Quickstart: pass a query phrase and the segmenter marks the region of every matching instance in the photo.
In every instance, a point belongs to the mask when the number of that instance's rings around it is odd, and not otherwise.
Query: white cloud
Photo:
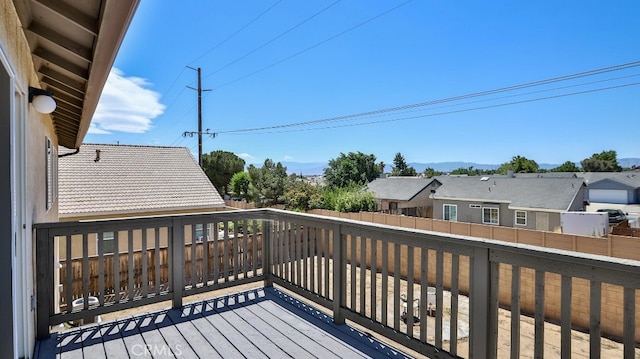
[[[283,160],[286,161],[292,161],[293,159],[293,157],[288,155],[285,155]]]
[[[246,160],[250,161],[255,159],[254,157],[247,153],[239,153],[241,154],[236,154],[237,156]]]
[[[114,67],[110,73],[95,112],[89,131],[93,134],[108,134],[114,131],[133,133],[144,133],[152,128],[152,120],[163,113],[166,107],[159,102],[160,94],[147,88],[151,85],[146,79],[135,77],[126,77],[122,71]]]

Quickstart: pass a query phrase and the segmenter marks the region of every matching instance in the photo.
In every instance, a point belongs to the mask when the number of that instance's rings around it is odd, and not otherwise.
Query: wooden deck
[[[216,358],[377,358],[383,357],[405,358],[409,356],[347,325],[335,325],[329,316],[299,301],[276,288],[261,288],[186,305],[181,309],[172,309],[149,313],[120,320],[89,325],[66,331],[52,334],[51,338],[37,343],[35,353],[36,359],[63,358]]]

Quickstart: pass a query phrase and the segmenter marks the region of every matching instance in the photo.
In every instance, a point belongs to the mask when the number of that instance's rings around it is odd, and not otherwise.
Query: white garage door
[[[627,204],[627,191],[623,190],[615,190],[593,189],[589,189],[589,198],[590,202],[612,203],[623,204]]]

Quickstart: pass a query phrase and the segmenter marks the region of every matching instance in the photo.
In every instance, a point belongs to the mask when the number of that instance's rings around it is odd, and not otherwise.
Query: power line
[[[349,28],[339,33],[317,43],[293,54],[271,64],[261,68],[248,74],[231,81],[225,83],[215,88],[216,90],[220,88],[225,87],[232,84],[240,81],[264,71],[280,64],[298,56],[324,44],[341,36],[360,27],[381,17],[388,14],[405,5],[411,2],[413,0],[409,0],[368,19]]]
[[[203,54],[198,57],[189,63],[191,64],[207,55],[231,39],[262,17],[275,7],[283,1],[279,0],[274,4],[261,13],[239,29],[230,35],[219,43],[208,50]]]
[[[485,106],[462,109],[436,113],[414,116],[382,120],[330,126],[278,131],[256,132],[249,134],[263,134],[284,133],[310,131],[339,128],[361,126],[401,121],[421,118],[438,116],[475,111],[501,107],[513,105],[540,101],[590,93],[640,85],[640,81],[639,82],[631,83],[594,89],[550,96],[523,100]],[[234,134],[239,135],[242,133],[231,133]]]
[[[306,126],[320,123],[331,122],[386,113],[427,106],[443,103],[490,95],[505,92],[512,91],[564,81],[616,71],[627,69],[640,66],[640,61],[637,61],[628,63],[601,68],[537,81],[495,89],[430,101],[389,108],[376,110],[354,114],[327,118],[316,120],[253,128],[230,130],[220,130],[217,132],[221,134],[232,133],[259,131],[289,127]]]
[[[280,38],[321,14],[337,4],[343,0],[338,0],[333,3],[329,5],[307,18],[290,28],[281,33],[258,47],[239,57],[234,60],[202,78],[206,78],[215,74],[229,67],[263,48],[274,42]]]

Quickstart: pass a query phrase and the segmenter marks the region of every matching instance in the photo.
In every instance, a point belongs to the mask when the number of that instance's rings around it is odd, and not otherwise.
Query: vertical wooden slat
[[[66,274],[65,289],[66,293],[65,300],[67,312],[71,312],[72,310],[73,293],[72,271],[73,270],[72,263],[72,251],[71,253],[72,245],[72,240],[71,236],[65,236],[66,246],[66,258],[65,256]]]
[[[263,275],[271,275],[272,269],[269,265],[265,265],[265,261],[268,263],[272,263],[271,248],[272,243],[266,243],[267,237],[271,238],[269,231],[265,230],[265,225],[268,230],[269,226],[264,222],[262,222],[262,231],[259,230],[259,225],[257,220],[253,220],[252,247],[252,261],[251,265],[253,270],[253,276],[257,275],[258,266],[259,262],[258,251],[259,240],[258,239],[259,234],[262,232],[261,246],[262,250],[263,265],[262,267]],[[265,250],[266,250],[268,254],[265,254]]]
[[[292,259],[291,250],[291,224],[283,221],[283,225],[284,255],[283,260],[285,261],[283,267],[285,280],[291,282],[291,263]]]
[[[301,275],[302,277],[301,286],[306,289],[309,289],[308,284],[308,242],[309,238],[308,233],[310,228],[306,225],[301,227],[301,235],[302,239],[301,248]]]
[[[331,294],[330,287],[331,282],[330,279],[330,249],[329,251],[330,245],[330,230],[323,230],[323,241],[324,249],[323,253],[324,259],[324,284],[323,282],[325,298],[329,299]],[[335,261],[335,256],[334,259]]]
[[[211,238],[213,234],[213,227],[211,223],[205,223],[203,230],[203,242],[202,247],[203,245],[202,254],[202,270],[201,268],[202,276],[202,280],[203,286],[208,286],[210,278],[209,263],[209,249]]]
[[[520,328],[521,294],[521,267],[513,265],[512,268],[511,297],[511,329],[510,352],[510,356],[512,359],[516,359],[520,357]]]
[[[450,329],[449,336],[450,348],[449,350],[452,355],[457,355],[457,344],[458,314],[459,307],[458,303],[459,285],[459,254],[452,254],[451,281],[451,294]]]
[[[218,273],[223,269],[220,266],[220,262],[221,256],[220,258],[219,241],[219,222],[212,222],[213,247],[212,245],[212,256],[213,278],[213,283],[218,284],[220,274]]]
[[[413,309],[414,295],[413,287],[414,281],[414,273],[413,269],[414,265],[414,246],[408,246],[407,249],[407,307],[406,311],[407,321],[407,328],[406,335],[413,338],[414,313]]]
[[[240,246],[240,242],[238,239],[239,234],[238,229],[238,221],[234,221],[233,236],[233,264],[232,262],[233,270],[233,279],[236,280],[238,279],[238,275],[240,264],[240,252],[239,248]]]
[[[135,285],[134,266],[133,243],[133,230],[128,230],[128,254],[127,258],[128,268],[128,282],[127,286],[128,290],[128,296],[129,300],[133,300],[135,296]]]
[[[303,259],[302,250],[303,227],[301,224],[297,224],[294,229],[295,233],[294,237],[295,244],[294,249],[295,247],[295,282],[297,285],[302,287],[303,283],[302,276],[302,257]]]
[[[420,341],[425,344],[427,340],[427,326],[428,322],[427,317],[428,314],[426,309],[428,304],[428,249],[424,247],[421,248],[420,271],[420,304],[420,316],[421,320],[420,325]]]
[[[114,231],[114,236],[113,240],[114,246],[113,258],[114,276],[114,300],[117,304],[119,302],[121,297],[120,294],[120,267],[119,244],[119,231]]]
[[[374,321],[378,321],[377,314],[377,252],[377,240],[373,238],[370,238],[371,257],[370,284],[370,305],[371,311],[370,318]]]
[[[316,287],[316,266],[317,250],[316,252],[317,245],[317,241],[316,236],[318,229],[316,228],[310,228],[309,231],[309,277],[310,281],[309,285],[310,289],[313,293],[319,293],[319,291]]]
[[[279,278],[283,278],[284,268],[283,270],[284,262],[284,242],[282,236],[282,222],[277,220],[276,225],[276,232],[277,258],[276,265],[277,263],[276,274]]]
[[[624,354],[624,358],[634,358],[635,354],[635,334],[636,330],[635,325],[636,309],[635,298],[635,289],[625,287],[623,295],[623,334]]]
[[[350,235],[348,236],[351,249],[349,258],[350,268],[350,301],[348,306],[351,310],[356,311],[356,303],[357,283],[356,279],[357,269],[356,259],[357,255],[357,237],[354,235]]]
[[[147,246],[148,248],[147,239],[148,229],[143,227],[142,232],[142,238],[141,236],[142,248],[141,250],[142,254],[142,296],[143,298],[147,297],[148,293],[148,286],[149,282],[148,275],[148,260],[147,255],[148,257]]]
[[[435,328],[435,346],[438,348],[442,348],[443,340],[442,329],[443,331],[443,288],[444,266],[443,253],[441,249],[436,252],[436,300],[435,321],[436,319]]]
[[[100,231],[97,235],[97,241],[98,263],[98,268],[99,274],[98,272],[99,278],[98,276],[99,303],[101,306],[104,305],[105,295],[105,275],[104,252],[104,239],[103,241],[104,233]]]
[[[488,337],[487,350],[490,357],[497,357],[498,335],[498,321],[499,299],[499,263],[495,262],[490,262],[490,284],[489,286],[490,294],[488,310]]]
[[[82,272],[83,278],[82,277],[83,295],[83,308],[84,310],[88,309],[89,305],[89,284],[90,276],[89,271],[89,267],[88,238],[88,234],[83,232],[82,239],[82,244],[83,248],[82,253],[83,253],[82,258],[82,264],[83,268]]]
[[[161,290],[161,278],[162,264],[160,260],[160,228],[156,228],[154,231],[155,238],[154,249],[154,253],[155,269],[154,267],[155,275],[154,281],[155,291],[156,295],[159,295]]]
[[[345,323],[345,319],[340,311],[346,304],[346,237],[342,234],[340,225],[335,225],[333,228],[333,277],[333,313],[334,323],[340,325]]]
[[[393,305],[393,311],[394,315],[393,322],[393,326],[394,330],[399,331],[400,327],[400,288],[401,275],[400,270],[401,270],[400,265],[401,249],[400,245],[397,241],[394,245],[394,268],[393,272],[394,276]]]
[[[248,226],[249,224],[247,220],[243,221],[241,246],[242,250],[241,252],[242,270],[243,278],[247,278],[248,269],[247,265],[248,257],[248,236],[249,230]]]
[[[598,359],[601,355],[601,303],[602,299],[601,292],[601,282],[592,280],[590,283],[590,338],[590,359]]]
[[[567,275],[562,275],[561,280],[561,358],[571,358],[572,354],[571,331],[571,315],[572,277]]]
[[[366,238],[360,233],[360,249],[361,253],[359,266],[360,274],[360,283],[359,298],[360,306],[358,311],[361,315],[365,315],[366,311],[366,277],[367,279],[366,270]]]
[[[225,220],[223,226],[223,277],[225,283],[229,281],[229,262],[230,258],[229,253],[229,232],[228,221]]]
[[[491,283],[489,252],[489,248],[475,247],[470,262],[470,283],[471,287],[469,300],[470,304],[470,330],[469,345],[470,357],[475,359],[492,357],[488,352],[488,342],[496,338],[489,338],[488,327],[488,322],[489,292],[488,283]]]
[[[389,276],[388,267],[388,262],[389,244],[386,240],[381,240],[381,292],[381,323],[386,326],[388,326],[388,274]]]
[[[542,358],[544,354],[544,318],[545,272],[541,270],[535,269],[535,302],[534,325],[534,358]]]
[[[191,266],[190,280],[187,282],[185,277],[185,285],[191,285],[192,289],[197,286],[197,270],[196,266],[197,258],[196,248],[197,244],[197,235],[196,230],[197,224],[193,224],[189,227],[191,227],[191,247],[190,245],[191,253]],[[203,226],[203,238],[204,236],[204,224],[198,224]],[[186,272],[185,275],[186,278]]]
[[[169,265],[170,263],[171,288],[173,292],[172,304],[172,308],[177,309],[182,307],[182,302],[185,284],[184,282],[185,274],[185,237],[184,225],[181,219],[174,219],[172,225],[172,233],[169,245],[170,252]]]

